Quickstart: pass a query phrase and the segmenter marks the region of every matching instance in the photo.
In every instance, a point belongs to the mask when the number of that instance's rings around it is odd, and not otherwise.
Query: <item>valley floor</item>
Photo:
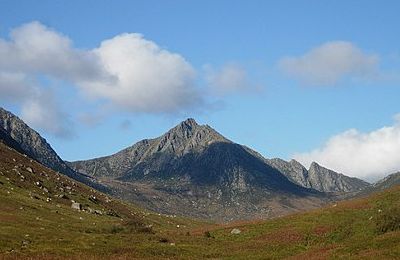
[[[3,188],[0,194],[0,238],[0,252],[2,258],[10,259],[25,257],[42,259],[59,258],[119,258],[123,259],[140,258],[166,258],[181,259],[220,258],[253,259],[280,258],[292,257],[293,259],[352,258],[356,259],[375,258],[391,259],[400,258],[400,230],[390,231],[390,224],[390,214],[399,214],[398,202],[400,195],[400,189],[396,188],[390,192],[378,195],[373,198],[339,203],[336,207],[332,207],[303,214],[299,214],[269,221],[218,226],[209,224],[201,224],[175,218],[144,213],[146,221],[154,224],[154,230],[136,230],[125,220],[116,217],[93,215],[83,212],[73,212],[68,208],[52,206],[44,202],[28,203],[22,196],[16,201],[11,199]],[[230,234],[233,228],[239,229],[241,234]],[[385,224],[389,226],[389,230],[385,230]]]

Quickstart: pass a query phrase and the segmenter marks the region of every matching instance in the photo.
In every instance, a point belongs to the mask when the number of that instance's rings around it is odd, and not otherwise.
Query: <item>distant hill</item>
[[[390,188],[397,185],[400,185],[400,172],[398,172],[389,175],[381,180],[373,184],[373,185],[371,188],[375,191],[382,191],[386,189]]]
[[[376,182],[372,185],[354,194],[353,197],[364,197],[374,193],[383,191],[399,185],[400,185],[400,172],[398,172],[389,175],[380,180]]]

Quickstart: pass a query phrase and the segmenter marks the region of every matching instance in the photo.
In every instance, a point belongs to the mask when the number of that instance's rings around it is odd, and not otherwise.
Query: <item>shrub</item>
[[[119,226],[112,226],[112,229],[111,227],[110,233],[114,234],[122,232],[124,229],[123,227]]]
[[[398,205],[397,207],[393,207],[385,210],[382,212],[380,212],[376,219],[376,229],[377,233],[383,234],[384,233],[393,231],[400,230],[400,208]]]
[[[209,232],[211,231],[205,231],[204,234],[205,237],[208,238],[214,238],[214,236],[211,236],[213,235]]]

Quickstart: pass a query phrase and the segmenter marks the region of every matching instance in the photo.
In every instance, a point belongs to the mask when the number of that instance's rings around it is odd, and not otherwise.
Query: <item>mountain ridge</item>
[[[288,162],[278,158],[274,158],[272,159],[266,159],[271,165],[279,170],[292,181],[304,187],[311,188],[323,192],[350,192],[359,191],[371,185],[367,182],[354,177],[350,177],[326,168],[313,161],[308,170],[300,163],[294,159],[293,159]]]
[[[20,152],[25,154],[53,170],[64,174],[74,179],[99,189],[100,190],[105,190],[105,187],[101,186],[100,184],[96,183],[94,179],[81,173],[75,171],[66,164],[58,155],[47,141],[46,139],[33,129],[28,126],[24,121],[12,113],[0,107],[0,138],[5,143]]]
[[[301,186],[291,181],[278,170],[265,162],[262,156],[250,148],[235,143],[223,136],[208,125],[199,125],[194,119],[190,118],[183,121],[159,137],[151,139],[144,139],[112,155],[84,161],[71,162],[67,163],[74,169],[97,178],[114,190],[116,196],[122,197],[127,200],[138,202],[152,210],[158,210],[165,213],[193,214],[194,217],[208,217],[227,220],[245,218],[260,218],[271,217],[302,208],[312,208],[325,203],[329,198],[318,191]],[[214,215],[211,211],[218,211]]]

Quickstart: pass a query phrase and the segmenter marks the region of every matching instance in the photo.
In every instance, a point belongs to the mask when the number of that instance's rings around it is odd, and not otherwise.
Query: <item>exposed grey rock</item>
[[[0,109],[0,128],[19,144],[19,145],[28,156],[30,156],[46,166],[54,170],[62,172],[66,172],[70,171],[69,167],[66,165],[51,147],[44,138],[41,137],[37,132],[32,129],[16,116],[9,112],[1,108]]]
[[[82,208],[81,204],[76,202],[72,202],[71,207],[72,209],[81,210]]]
[[[236,234],[234,235],[239,234],[241,233],[241,230],[236,228],[235,228],[233,229],[232,229],[230,233],[232,234]]]
[[[312,184],[309,179],[308,172],[306,168],[298,162],[296,160],[292,160],[289,162],[283,160],[278,158],[273,158],[275,159],[267,159],[267,163],[279,170],[282,173],[290,180],[304,187],[310,188],[314,188]]]
[[[323,192],[352,192],[364,189],[371,184],[357,178],[353,178],[333,171],[323,167],[314,162],[311,165],[309,170],[308,170],[298,162],[294,160],[287,162],[281,159],[276,158],[274,159],[267,160],[268,163],[277,169],[282,173],[290,180],[304,187],[311,188]]]
[[[80,173],[78,173],[73,170],[61,159],[44,138],[39,135],[36,131],[32,129],[20,119],[16,116],[0,107],[0,140],[9,146],[20,152],[25,154],[46,166],[54,170],[62,173],[79,181],[102,190],[106,189],[93,181],[94,180]],[[29,166],[28,171],[33,171]]]
[[[308,170],[309,180],[313,188],[322,191],[331,192],[342,191],[347,192],[354,191],[358,191],[364,189],[370,185],[370,184],[364,181],[357,178],[350,177],[333,171],[323,167],[314,162],[313,162]]]

